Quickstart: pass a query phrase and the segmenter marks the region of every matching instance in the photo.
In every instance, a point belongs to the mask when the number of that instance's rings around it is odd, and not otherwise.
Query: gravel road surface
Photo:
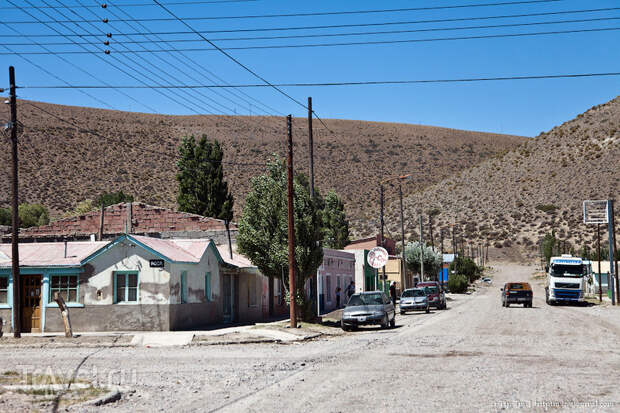
[[[90,409],[94,411],[160,411],[341,412],[426,411],[458,412],[539,411],[620,412],[620,350],[616,349],[620,336],[620,309],[607,306],[575,307],[545,305],[542,285],[530,279],[535,267],[512,264],[496,264],[491,286],[480,286],[474,294],[456,296],[448,304],[448,310],[397,316],[397,328],[388,330],[369,328],[339,336],[292,344],[246,344],[242,345],[156,348],[52,349],[0,349],[0,371],[12,370],[72,375],[106,384],[120,384],[136,390],[115,403]],[[535,296],[533,309],[520,306],[501,307],[499,288],[507,281],[531,281]]]

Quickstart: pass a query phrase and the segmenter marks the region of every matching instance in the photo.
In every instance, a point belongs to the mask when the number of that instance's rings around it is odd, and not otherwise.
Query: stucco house
[[[341,287],[340,307],[346,305],[346,295],[345,291],[350,282],[355,280],[355,256],[353,253],[337,250],[327,248],[323,248],[323,261],[321,265],[317,270],[317,283],[319,302],[319,309],[321,314],[337,309],[336,288]]]
[[[112,241],[92,242],[87,241],[40,243],[23,243],[19,245],[20,260],[22,316],[22,332],[62,331],[63,323],[53,297],[55,292],[62,294],[70,309],[71,320],[74,331],[165,330],[186,329],[233,318],[233,275],[224,275],[222,269],[235,266],[225,263],[213,241],[205,239],[179,239],[169,240],[125,234]],[[0,244],[0,313],[6,328],[14,322],[11,311],[13,302],[11,267],[11,244]]]

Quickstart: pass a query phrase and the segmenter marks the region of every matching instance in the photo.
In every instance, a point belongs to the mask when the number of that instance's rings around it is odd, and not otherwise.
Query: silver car
[[[405,314],[406,311],[424,310],[428,314],[430,311],[428,299],[424,288],[413,288],[411,289],[407,289],[402,292],[400,299],[400,314]]]
[[[342,330],[348,330],[352,328],[356,328],[361,325],[370,325],[377,324],[384,328],[395,326],[395,308],[391,301],[384,292],[377,291],[371,292],[363,292],[352,295],[342,312],[341,324]]]

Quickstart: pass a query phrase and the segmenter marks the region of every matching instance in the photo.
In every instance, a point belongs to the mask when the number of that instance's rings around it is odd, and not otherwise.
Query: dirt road
[[[620,350],[615,349],[620,337],[620,309],[608,307],[550,307],[545,304],[543,288],[534,282],[534,308],[501,307],[499,289],[505,281],[527,281],[535,268],[504,263],[496,266],[492,284],[471,295],[456,296],[447,310],[397,316],[397,329],[385,330],[367,329],[342,336],[289,345],[268,344],[155,349],[135,348],[90,349],[16,350],[0,349],[0,370],[52,369],[54,373],[74,372],[78,365],[80,377],[123,383],[137,390],[118,402],[93,410],[172,411],[297,411],[370,411],[489,411],[602,411],[611,412],[620,411],[620,395],[617,389],[620,378]]]

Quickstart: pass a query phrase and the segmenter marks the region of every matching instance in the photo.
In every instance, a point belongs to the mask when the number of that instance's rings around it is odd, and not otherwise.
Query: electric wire
[[[203,1],[189,1],[167,2],[164,4],[169,5],[204,5],[213,4],[232,3],[236,3],[255,2],[260,0],[205,0]],[[94,6],[80,5],[58,6],[33,6],[23,7],[29,9],[34,8],[39,9],[43,8],[52,9],[60,9],[69,7],[72,8],[102,8],[101,4]],[[121,4],[118,6],[127,7],[132,7],[155,6],[151,3],[128,3],[126,4]],[[0,7],[0,10],[14,10],[18,8],[14,7],[8,7]],[[110,3],[106,3],[107,7],[114,6]]]
[[[519,14],[453,18],[430,19],[407,21],[398,21],[367,23],[329,25],[278,27],[249,28],[237,29],[201,30],[197,32],[204,34],[227,33],[254,32],[277,31],[308,30],[360,27],[369,27],[416,24],[460,22],[501,19],[535,17],[572,14],[591,13],[614,11],[620,10],[620,7],[612,7],[608,8],[586,9],[561,11]],[[168,31],[164,32],[158,32],[146,33],[142,32],[134,33],[115,33],[116,36],[141,35],[151,34],[166,35],[194,34],[195,31]],[[45,37],[58,37],[61,35],[53,34],[30,35],[30,36]],[[68,36],[71,37],[90,37],[85,33]],[[0,37],[17,37],[10,35],[4,35],[0,34]]]
[[[601,72],[597,73],[584,73],[540,75],[504,76],[469,78],[434,79],[394,80],[363,81],[300,83],[285,83],[275,84],[275,86],[286,87],[321,87],[354,86],[393,85],[416,84],[450,83],[484,82],[493,81],[530,80],[561,79],[603,77],[611,77],[620,76],[620,72]],[[262,84],[248,84],[226,85],[213,84],[211,85],[186,85],[188,86],[177,85],[163,86],[171,88],[180,87],[194,88],[198,89],[203,88],[253,88],[270,87],[270,85]],[[15,86],[20,89],[100,89],[105,87],[98,85],[73,85],[69,86],[57,85],[33,85],[31,86]],[[126,89],[156,88],[159,86],[153,85],[117,85],[113,88]]]
[[[22,101],[21,103],[31,106],[63,123],[73,126],[80,132],[88,133],[107,141],[111,141],[114,143],[126,145],[126,142],[103,135],[100,133],[90,129],[86,129],[75,123],[63,118],[28,101]],[[227,161],[222,161],[218,162],[209,160],[209,162],[214,163],[243,166],[258,166],[265,167],[268,163],[257,163],[245,162],[243,163]],[[151,153],[172,159],[177,160],[176,156],[167,153],[146,148],[140,148],[141,151]]]
[[[196,73],[200,74],[205,78],[212,82],[212,79],[204,73],[205,71],[225,84],[226,82],[207,68],[197,62],[188,55],[182,52],[178,52],[183,58],[185,63],[189,62],[189,63],[193,64],[196,69]],[[251,105],[249,100],[245,99],[237,93],[230,89],[223,89],[231,95],[239,99],[247,104]],[[244,106],[216,91],[212,91],[217,95],[237,105]],[[267,109],[271,109],[266,105],[251,97],[249,98],[260,105],[258,106],[266,107]],[[163,40],[159,35],[153,35],[158,41],[154,43],[159,45]],[[143,23],[137,23],[137,25],[150,32],[150,30]],[[125,12],[122,8],[118,7],[119,10],[125,15],[131,17],[129,13]],[[265,111],[264,109],[260,109],[264,114],[273,115],[273,112]],[[174,52],[168,52],[167,54],[176,59]],[[195,82],[196,79],[184,72],[183,73]]]
[[[249,46],[230,47],[200,48],[189,48],[175,49],[185,52],[209,52],[216,51],[223,52],[233,50],[255,50],[278,49],[306,48],[327,47],[358,46],[418,43],[445,41],[474,40],[501,38],[508,38],[527,37],[568,34],[616,31],[620,30],[620,27],[610,27],[608,28],[564,30],[560,31],[534,32],[524,33],[510,33],[487,35],[446,37],[442,38],[411,39],[397,40],[366,41],[354,42],[324,43],[297,44],[279,45]],[[173,49],[149,50],[132,50],[126,51],[117,51],[114,53],[136,53],[165,52],[175,50]],[[66,55],[77,54],[85,54],[88,52],[80,51],[57,51],[51,54],[62,54]],[[48,52],[21,52],[22,54],[31,55],[48,55]],[[0,55],[10,55],[15,53],[5,52],[0,52]],[[304,105],[297,101],[296,101],[297,104]]]
[[[399,13],[413,11],[418,11],[439,10],[503,6],[545,3],[552,3],[561,2],[567,0],[525,0],[519,1],[492,3],[483,3],[463,5],[452,5],[423,7],[388,9],[362,10],[325,12],[296,13],[282,14],[254,15],[232,16],[197,16],[183,17],[182,20],[229,20],[246,19],[269,18],[303,17],[345,15],[371,14],[388,13]],[[131,19],[130,21],[154,22],[171,21],[179,19],[175,17],[173,18],[153,18]],[[95,23],[99,20],[92,21],[82,20],[73,20],[47,22],[50,23],[82,23],[91,22]],[[30,22],[18,21],[11,21],[6,23],[19,24],[24,24]],[[156,0],[153,1],[161,7],[166,7],[163,3]],[[118,21],[126,22],[127,20],[123,19]]]
[[[196,31],[193,27],[183,20],[178,17],[158,0],[152,0],[169,14],[208,43],[235,63],[263,82],[269,85],[278,92],[297,104],[306,109],[309,109],[306,105],[294,98],[278,87],[271,85],[271,83],[228,53],[212,42],[204,36]],[[330,130],[319,116],[313,110],[312,112],[321,123],[327,130]]]

